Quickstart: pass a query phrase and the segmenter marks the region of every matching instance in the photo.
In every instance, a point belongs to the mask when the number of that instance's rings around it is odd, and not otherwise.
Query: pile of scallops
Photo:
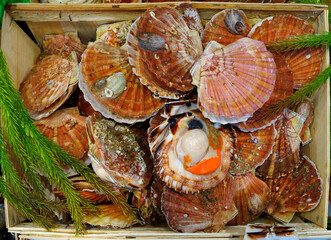
[[[289,222],[296,212],[310,211],[318,205],[322,194],[322,181],[314,163],[302,153],[302,147],[312,141],[309,127],[313,120],[314,109],[311,101],[307,99],[292,109],[286,109],[280,113],[269,111],[269,107],[279,100],[284,99],[308,83],[320,73],[324,49],[315,47],[283,52],[269,52],[268,43],[297,36],[316,33],[313,26],[303,19],[290,15],[275,15],[262,20],[252,27],[244,12],[237,9],[224,9],[203,24],[196,9],[189,3],[182,3],[174,8],[165,6],[150,8],[134,21],[119,22],[98,27],[95,42],[82,44],[76,32],[45,36],[43,51],[35,65],[19,87],[24,103],[39,130],[86,165],[90,165],[98,176],[109,183],[109,187],[139,210],[136,217],[125,215],[119,207],[96,190],[67,166],[63,166],[76,190],[84,197],[97,203],[101,210],[100,215],[86,217],[85,221],[91,225],[124,228],[137,224],[166,222],[173,230],[181,232],[217,232],[227,225],[246,224],[263,214],[267,214],[282,222]],[[58,199],[65,200],[63,195],[57,188],[53,190]]]

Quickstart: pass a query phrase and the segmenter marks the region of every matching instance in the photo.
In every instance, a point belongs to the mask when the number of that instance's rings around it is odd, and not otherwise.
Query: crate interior
[[[95,40],[96,27],[101,24],[127,20],[135,20],[146,9],[152,6],[152,4],[127,4],[107,5],[101,4],[72,6],[30,4],[26,5],[18,4],[8,6],[3,21],[1,43],[1,47],[6,56],[9,67],[16,87],[22,82],[24,77],[31,68],[40,52],[40,46],[44,35],[61,33],[71,31],[77,31],[84,44]],[[330,157],[329,150],[330,137],[329,132],[329,84],[324,84],[313,96],[315,111],[314,119],[311,129],[313,140],[308,146],[304,147],[304,153],[315,163],[323,181],[323,194],[319,206],[312,211],[300,215],[314,223],[309,225],[303,222],[299,217],[295,217],[293,221],[303,234],[310,230],[314,232],[326,229],[328,209],[329,181],[329,161]],[[215,3],[211,4],[201,3],[193,3],[198,9],[202,19],[208,20],[215,14],[225,8],[238,8],[244,11],[253,25],[264,18],[277,14],[291,14],[307,20],[314,25],[316,32],[321,33],[328,30],[327,12],[325,7],[310,5],[300,5],[290,4],[285,6],[276,4],[270,5],[247,4]],[[32,223],[21,223],[24,219],[17,211],[6,203],[6,218],[9,231],[20,232],[46,232],[41,228],[36,226]],[[171,230],[165,226],[155,227],[144,226],[126,230],[115,231],[96,228],[87,231],[92,234],[105,234],[111,232],[115,234],[138,234],[142,231],[172,234]],[[245,226],[227,227],[219,233],[224,235],[207,234],[203,236],[231,237],[244,234]],[[26,22],[36,41],[35,43],[13,20]],[[61,233],[74,234],[74,228],[61,225],[55,232]],[[323,70],[329,65],[328,48],[324,57]],[[254,222],[272,221],[270,218]],[[184,233],[183,237],[192,235]],[[170,3],[174,5],[179,3]]]

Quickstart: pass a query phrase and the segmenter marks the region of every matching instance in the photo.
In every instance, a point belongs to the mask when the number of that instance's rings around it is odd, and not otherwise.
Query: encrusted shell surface
[[[202,56],[192,69],[191,73],[193,77],[193,84],[198,87],[198,99],[199,109],[203,112],[204,116],[208,118],[213,122],[218,122],[222,124],[242,122],[246,120],[269,99],[274,87],[276,76],[276,66],[272,54],[268,52],[265,46],[262,42],[246,38],[242,38],[224,47],[213,40],[209,43]]]
[[[276,131],[273,125],[272,125],[264,129],[258,130],[254,132],[243,132],[236,128],[234,130],[236,137],[236,142],[235,146],[234,157],[231,163],[229,172],[234,175],[238,175],[245,174],[252,171],[257,167],[261,165],[269,156],[272,152],[276,135]]]
[[[189,71],[202,52],[202,45],[198,32],[194,30],[190,30],[182,15],[176,9],[169,7],[155,7],[148,10],[139,18],[134,22],[127,37],[127,44],[130,64],[132,65],[134,73],[139,77],[140,81],[152,91],[161,97],[177,99],[187,94],[187,91],[193,90],[192,79]]]
[[[276,79],[273,92],[272,92],[268,101],[261,108],[254,112],[253,116],[246,120],[248,121],[238,123],[237,126],[243,131],[253,131],[264,128],[271,125],[279,117],[280,113],[274,113],[268,110],[268,107],[272,106],[275,102],[281,99],[285,98],[293,93],[293,77],[292,72],[289,67],[284,57],[277,53],[273,53],[274,58],[276,65]]]
[[[137,223],[139,223],[139,220],[137,218],[127,214],[124,214],[122,209],[116,205],[110,204],[106,204],[102,205],[97,206],[100,210],[98,215],[94,214],[91,214],[84,217],[84,222],[93,226],[109,227],[117,229],[128,228]]]
[[[309,99],[307,99],[297,105],[295,111],[296,112],[305,118],[305,123],[304,121],[303,127],[300,133],[300,137],[302,141],[303,145],[306,145],[312,141],[312,138],[309,127],[311,124],[313,120],[314,112],[314,107],[312,103]]]
[[[275,127],[277,134],[274,145],[272,154],[269,157],[261,166],[256,169],[256,174],[263,179],[268,178],[277,178],[286,175],[291,172],[299,165],[301,161],[300,154],[301,149],[301,145],[300,133],[304,123],[304,118],[300,115],[288,109],[285,109],[281,116],[275,123]]]
[[[262,181],[256,177],[251,173],[245,174],[247,175],[234,176],[234,198],[233,200],[238,210],[238,213],[234,219],[230,221],[229,225],[239,225],[246,224],[251,221],[259,217],[260,215],[269,204],[270,196],[270,192],[267,184]]]
[[[57,56],[55,55],[50,55],[38,62],[36,64],[30,71],[20,86],[20,91],[24,104],[28,111],[31,117],[37,120],[48,116],[61,106],[74,90],[77,83],[78,64]]]
[[[317,206],[320,201],[322,193],[322,180],[318,172],[314,163],[306,156],[302,156],[302,163],[291,173],[283,177],[272,179],[267,179],[266,182],[269,187],[271,191],[271,199],[270,203],[266,209],[267,213],[272,215],[276,212],[304,212],[309,211],[313,209]]]
[[[198,32],[200,36],[202,36],[203,28],[199,13],[198,12],[196,8],[190,3],[182,3],[175,7],[181,13],[182,13],[184,19],[187,23],[189,28]]]
[[[291,15],[278,15],[271,17],[269,17],[260,22],[253,27],[248,36],[252,38],[263,42],[267,44],[273,42],[290,38],[294,36],[297,36],[316,33],[313,26],[304,20]],[[314,47],[310,48],[304,48],[284,53],[289,66],[293,73],[294,84],[294,88],[300,88],[309,82],[320,73],[323,58],[322,54],[324,51],[323,47]]]
[[[162,209],[166,217],[168,224],[173,230],[183,232],[195,232],[201,230],[205,230],[211,232],[217,232],[223,228],[225,224],[231,220],[237,213],[237,210],[233,201],[233,176],[228,175],[223,181],[214,188],[205,191],[198,194],[191,194],[179,193],[169,188],[165,187],[162,197]]]
[[[226,9],[214,15],[211,20],[207,23],[203,32],[202,42],[205,47],[208,43],[213,40],[223,45],[227,45],[239,39],[247,36],[251,29],[251,25],[248,21],[248,19],[243,11],[235,9]]]
[[[43,135],[55,142],[59,145],[66,151],[71,154],[76,158],[82,161],[83,164],[86,165],[90,164],[90,160],[87,155],[89,148],[87,134],[85,126],[86,122],[86,118],[78,114],[72,113],[72,109],[67,109],[63,110],[59,110],[50,116],[46,118],[39,120],[34,123]],[[68,175],[72,175],[76,174],[68,166],[64,166],[65,170]]]
[[[86,100],[92,105],[93,109],[100,112],[105,117],[115,119],[117,122],[132,123],[145,120],[157,112],[164,105],[164,100],[155,98],[149,90],[139,82],[139,79],[135,76],[129,63],[126,51],[101,42],[98,42],[87,47],[83,55],[81,65],[81,73],[79,81],[79,86],[83,93]]]
[[[69,56],[73,50],[76,54],[79,63],[81,60],[81,56],[86,48],[86,45],[82,44],[81,41],[78,36],[77,32],[69,32],[67,33],[60,34],[54,35],[47,35],[44,37],[43,44],[43,56],[44,54],[53,55],[57,55],[62,57],[65,58],[69,57]]]
[[[152,162],[147,143],[144,143],[143,139],[147,139],[147,136],[142,135],[141,131],[126,126],[104,118],[100,114],[96,113],[87,118],[87,128],[90,148],[89,153],[92,162],[92,166],[97,175],[104,180],[109,181],[124,187],[143,187],[147,186],[151,179],[152,171]]]
[[[122,21],[124,22],[119,22],[111,24],[107,24],[99,26],[96,33],[97,37],[97,41],[101,41],[112,46],[117,47],[122,47],[126,42],[126,37],[132,24],[132,21]]]
[[[189,193],[192,192],[198,192],[215,186],[224,179],[228,171],[233,151],[233,139],[232,132],[225,128],[215,129],[214,126],[197,111],[193,111],[171,116],[164,121],[161,125],[150,132],[149,141],[151,151],[154,156],[154,164],[157,175],[170,187],[178,191]],[[211,169],[203,174],[190,171],[191,167],[210,161],[216,162],[220,159],[222,160]]]

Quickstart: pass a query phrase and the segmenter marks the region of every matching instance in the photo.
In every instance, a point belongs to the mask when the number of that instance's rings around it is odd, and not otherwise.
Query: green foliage
[[[33,190],[30,194],[22,197],[39,197],[33,202],[26,201],[20,205],[18,199],[13,197],[13,194],[7,193],[8,200],[14,204],[19,210],[29,218],[46,227],[50,227],[49,223],[42,224],[44,220],[39,216],[49,215],[48,205],[41,200],[44,198],[43,191],[43,187],[40,178],[37,174],[37,169],[46,177],[52,185],[56,185],[66,198],[67,207],[70,212],[78,233],[84,230],[83,218],[87,214],[92,214],[96,212],[97,208],[92,202],[88,201],[79,195],[75,190],[59,164],[58,159],[67,164],[94,186],[99,191],[107,194],[112,201],[120,206],[126,214],[136,215],[125,201],[121,195],[112,192],[107,186],[107,184],[97,177],[91,169],[83,165],[71,155],[63,150],[56,144],[41,134],[34,124],[22,102],[19,93],[13,85],[4,56],[0,49],[0,98],[2,129],[8,143],[19,160],[22,168],[26,176],[26,180]],[[21,190],[24,190],[22,183],[17,181],[14,170],[10,168],[10,162],[5,162],[3,171],[8,173],[15,180],[6,182],[6,184],[10,184],[11,189],[19,189],[19,184],[21,184]],[[34,214],[32,218],[32,209],[41,214]],[[34,203],[31,210],[27,209],[29,205]]]
[[[2,19],[4,11],[5,5],[8,3],[30,3],[30,0],[0,0],[0,30],[2,26]]]

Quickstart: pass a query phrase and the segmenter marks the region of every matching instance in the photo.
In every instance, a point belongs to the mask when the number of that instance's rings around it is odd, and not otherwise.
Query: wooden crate
[[[125,20],[133,20],[140,16],[143,11],[155,5],[167,5],[174,6],[178,3],[112,4],[62,5],[40,4],[15,4],[7,6],[3,21],[1,43],[1,47],[6,56],[15,86],[17,87],[31,68],[41,50],[18,25],[15,21],[25,21],[40,46],[44,34],[53,34],[76,30],[84,43],[94,40],[96,27],[101,24]],[[130,229],[122,230],[113,230],[98,228],[87,229],[87,234],[76,238],[73,226],[60,224],[57,228],[49,232],[31,223],[23,222],[25,218],[6,202],[6,222],[10,232],[21,234],[21,238],[34,239],[103,239],[129,238],[186,239],[200,238],[205,239],[215,238],[230,239],[241,239],[244,233],[246,226],[238,226],[226,227],[218,233],[176,233],[172,231],[165,225],[156,227],[148,226],[136,226]],[[314,238],[331,237],[331,233],[326,230],[328,210],[330,155],[330,134],[329,123],[330,110],[329,82],[316,92],[313,98],[315,113],[313,124],[311,128],[313,140],[303,151],[314,161],[323,180],[323,193],[321,201],[318,207],[310,212],[301,215],[313,223],[306,223],[296,216],[292,222],[297,228],[300,238]],[[210,3],[194,2],[193,5],[198,9],[202,19],[209,19],[218,12],[226,8],[238,8],[244,11],[253,24],[266,17],[278,14],[291,14],[304,19],[312,23],[319,34],[328,30],[328,17],[327,6],[299,4],[259,4],[237,3]],[[324,57],[323,70],[329,65],[329,50],[327,49]],[[254,222],[272,222],[272,219],[259,219]]]

